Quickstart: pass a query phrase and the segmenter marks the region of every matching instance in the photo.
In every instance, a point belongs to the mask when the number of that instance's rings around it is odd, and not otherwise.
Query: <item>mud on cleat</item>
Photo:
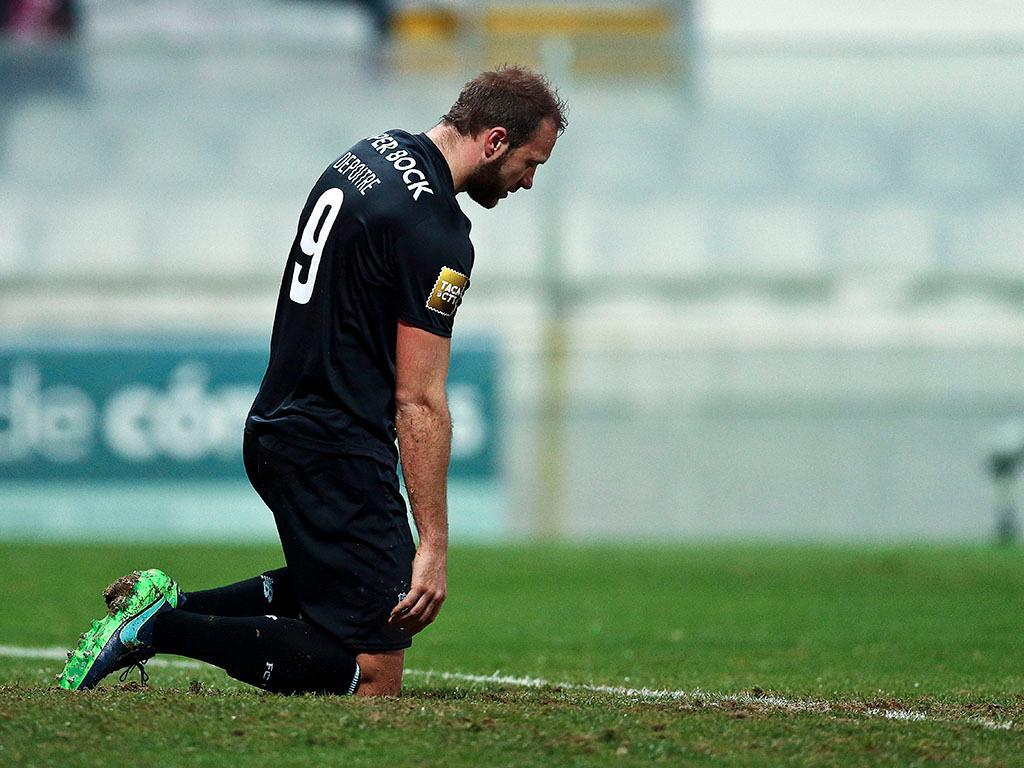
[[[180,590],[176,582],[160,569],[148,569],[141,571],[137,570],[116,580],[104,590],[103,597],[111,614],[123,610],[133,611],[151,603],[161,596],[167,599],[171,606],[177,608],[180,596]]]
[[[161,593],[157,598],[146,604],[137,607],[133,601],[126,602],[134,607],[117,610],[100,621],[93,621],[90,630],[83,634],[80,644],[73,649],[66,665],[58,677],[60,687],[70,690],[81,690],[93,688],[106,676],[117,669],[135,664],[142,658],[149,658],[153,652],[151,647],[154,618],[160,614],[173,609],[172,603]]]

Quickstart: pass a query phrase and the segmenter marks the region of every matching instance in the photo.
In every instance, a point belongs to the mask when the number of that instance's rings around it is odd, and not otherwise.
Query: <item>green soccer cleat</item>
[[[150,645],[152,634],[152,618],[177,606],[180,594],[177,584],[160,570],[152,569],[141,572],[137,571],[114,582],[103,592],[110,611],[106,617],[92,622],[89,630],[81,635],[79,645],[68,653],[68,661],[63,670],[57,677],[60,687],[70,690],[82,690],[92,688],[102,679],[118,669],[135,666],[140,668],[143,684],[148,678],[142,665],[155,653]]]

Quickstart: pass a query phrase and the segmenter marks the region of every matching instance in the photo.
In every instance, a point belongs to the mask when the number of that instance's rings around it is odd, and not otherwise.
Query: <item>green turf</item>
[[[409,675],[400,701],[269,696],[232,681],[215,669],[152,668],[149,689],[112,682],[93,692],[74,694],[51,688],[58,662],[0,657],[0,765],[109,765],[111,754],[139,756],[156,765],[369,765],[463,766],[616,764],[821,765],[921,764],[1024,765],[1024,552],[977,547],[902,549],[711,545],[686,547],[580,548],[537,547],[461,548],[451,554],[450,597],[438,623],[423,634],[407,657],[410,669],[536,676],[559,682],[772,695],[818,702],[817,712],[784,712],[759,699],[720,703],[693,698],[671,701],[639,701],[614,694],[550,687],[527,689]],[[0,545],[0,645],[67,646],[102,608],[100,591],[112,579],[136,567],[163,567],[188,590],[239,579],[282,563],[274,548]],[[869,714],[872,708],[913,710],[931,718],[921,722],[891,721]],[[976,719],[1015,723],[1008,731],[985,728]]]

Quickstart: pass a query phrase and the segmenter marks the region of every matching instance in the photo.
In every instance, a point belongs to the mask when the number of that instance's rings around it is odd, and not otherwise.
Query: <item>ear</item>
[[[509,147],[507,131],[504,127],[497,126],[486,130],[484,134],[483,153],[483,158],[488,161],[501,157],[503,153],[507,152]]]

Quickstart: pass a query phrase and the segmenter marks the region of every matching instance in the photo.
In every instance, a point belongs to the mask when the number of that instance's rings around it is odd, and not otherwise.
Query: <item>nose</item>
[[[520,181],[520,188],[527,189],[527,190],[531,189],[533,185],[534,175],[534,169],[532,169],[524,175]]]

